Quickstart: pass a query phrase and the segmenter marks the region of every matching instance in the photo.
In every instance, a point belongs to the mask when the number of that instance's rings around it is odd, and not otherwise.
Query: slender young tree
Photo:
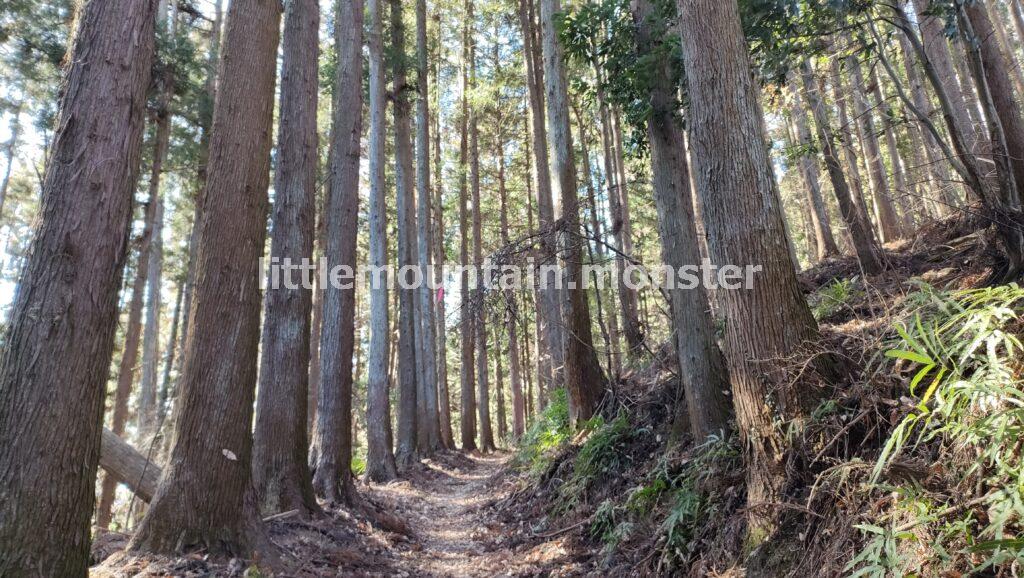
[[[210,162],[196,265],[196,282],[190,316],[192,321],[182,367],[181,392],[172,453],[162,475],[160,487],[129,547],[135,551],[178,552],[200,545],[211,551],[247,556],[269,548],[251,490],[252,422],[259,339],[260,298],[258,260],[263,255],[268,207],[269,168],[281,5],[253,0],[235,0],[229,7],[219,76],[220,82],[213,120]]]
[[[365,478],[375,482],[385,482],[398,477],[394,453],[389,392],[390,330],[386,276],[382,274],[370,280],[370,338],[368,362],[367,409],[367,452]],[[387,266],[387,241],[385,187],[385,127],[386,101],[383,38],[383,0],[368,0],[367,4],[370,21],[367,36],[369,52],[369,71],[370,145],[369,149],[370,187],[369,215],[370,225],[370,255],[371,267],[381,269]]]
[[[550,145],[554,155],[552,184],[561,201],[562,232],[566,249],[563,256],[565,272],[564,278],[568,307],[565,313],[566,337],[564,341],[564,378],[569,400],[570,418],[574,424],[591,418],[604,395],[605,378],[594,349],[588,299],[583,283],[580,216],[577,192],[577,179],[570,124],[564,52],[554,22],[561,9],[560,0],[542,0],[540,13],[545,72],[544,77]]]
[[[460,105],[459,196],[460,262],[463,267],[469,266],[470,253],[469,192],[469,125],[470,121],[469,94],[469,69],[474,66],[473,57],[473,42],[472,1],[467,0],[464,5],[462,49]],[[475,354],[474,347],[474,318],[471,309],[469,274],[464,270],[460,276],[460,338],[461,356],[460,379],[460,414],[461,444],[464,451],[476,451],[476,401],[474,389]]]
[[[690,102],[689,121],[695,180],[708,239],[709,256],[713,263],[761,267],[746,288],[731,290],[720,287],[715,295],[726,318],[725,347],[737,424],[747,468],[748,537],[751,543],[761,542],[774,527],[771,505],[781,500],[785,475],[786,440],[777,425],[801,416],[807,392],[794,390],[778,363],[818,337],[816,323],[800,291],[787,243],[780,199],[765,145],[767,138],[757,86],[751,74],[748,53],[735,0],[692,0],[680,3],[680,27],[685,74]],[[832,359],[822,356],[815,365],[827,372]],[[751,235],[750,226],[758,227]]]
[[[264,322],[256,413],[252,475],[262,513],[271,514],[297,509],[304,517],[321,511],[314,494],[308,460],[307,414],[310,351],[312,292],[304,282],[293,287],[269,284],[264,302]],[[318,168],[317,106],[318,102],[319,6],[316,0],[294,0],[287,4],[284,23],[278,154],[275,176],[275,193],[271,234],[271,258],[296,263],[312,259],[314,246],[316,183]]]
[[[133,194],[140,164],[145,104],[154,50],[154,0],[90,1],[80,8],[48,164],[43,177],[41,215],[18,286],[0,350],[0,464],[0,576],[86,576],[89,563],[90,525],[100,447],[104,392],[112,355],[117,319],[117,300],[128,246]],[[55,478],[54,472],[76,472]]]

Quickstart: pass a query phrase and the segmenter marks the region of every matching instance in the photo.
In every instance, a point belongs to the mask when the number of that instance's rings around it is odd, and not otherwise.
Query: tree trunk
[[[51,152],[43,179],[40,218],[14,299],[0,354],[0,465],[0,576],[86,576],[89,563],[90,521],[100,449],[104,396],[117,326],[117,300],[128,246],[133,196],[139,169],[145,104],[154,47],[154,0],[112,0],[86,3],[79,11]],[[58,484],[54,482],[54,472],[65,472]]]
[[[588,298],[583,286],[582,255],[579,237],[581,232],[576,169],[574,158],[568,103],[568,93],[564,65],[564,54],[555,25],[556,15],[561,11],[560,0],[541,0],[541,15],[548,125],[552,149],[555,153],[553,171],[555,177],[552,182],[561,200],[561,231],[566,247],[563,257],[565,287],[568,294],[568,307],[565,318],[567,334],[570,338],[565,339],[564,378],[569,401],[570,419],[573,424],[578,424],[592,417],[604,394],[605,379],[593,345]]]
[[[525,431],[525,422],[522,385],[522,368],[520,364],[519,329],[518,324],[520,320],[514,289],[506,289],[504,293],[505,307],[505,318],[503,322],[508,329],[510,386],[512,395],[513,435],[517,441]],[[506,181],[505,142],[502,131],[503,121],[499,110],[495,125],[498,134],[495,143],[495,153],[498,163],[498,185],[500,238],[502,245],[507,247],[510,243]],[[504,416],[499,414],[499,424],[505,424]],[[499,400],[499,412],[504,413],[503,403]],[[507,431],[499,436],[506,439]],[[498,383],[500,389],[501,381],[499,376]]]
[[[20,99],[14,106],[11,112],[12,117],[10,123],[10,138],[4,146],[5,163],[5,167],[3,176],[0,180],[0,217],[2,215],[12,173],[16,154],[15,154],[20,136],[21,130],[20,116],[24,103]]]
[[[870,78],[872,86],[871,93],[877,102],[887,149],[893,181],[890,198],[895,197],[893,204],[899,207],[900,226],[905,235],[914,231],[914,218],[908,200],[912,193],[908,186],[904,162],[899,153],[896,139],[893,119],[895,118],[882,89],[882,85],[876,69],[872,69]]]
[[[508,439],[508,435],[507,414],[505,406],[504,387],[504,372],[502,364],[502,350],[500,325],[496,325],[494,333],[495,351],[495,378],[497,433],[497,440],[504,444]]]
[[[726,318],[725,346],[738,427],[747,465],[748,542],[756,545],[774,528],[774,515],[764,506],[782,501],[787,447],[778,425],[803,415],[801,405],[808,392],[795,390],[782,368],[761,360],[785,359],[818,337],[817,326],[800,291],[787,245],[780,199],[765,144],[767,140],[758,88],[752,77],[737,5],[734,1],[696,0],[679,3],[683,59],[690,100],[690,129],[695,178],[708,239],[708,249],[712,263],[762,267],[745,290],[717,290],[716,297]],[[833,361],[825,356],[815,365],[828,372]]]
[[[304,281],[294,288],[269,286],[266,293],[253,452],[253,483],[263,514],[267,515],[297,509],[305,516],[321,512],[314,493],[308,459],[307,415],[312,301],[312,289]],[[318,137],[317,128],[319,33],[320,12],[316,0],[297,0],[287,4],[284,26],[279,136],[271,235],[271,257],[297,265],[314,257],[316,183],[318,171]]]
[[[469,265],[470,237],[468,183],[469,161],[469,116],[468,93],[470,89],[469,80],[469,70],[473,65],[471,57],[474,27],[472,21],[471,3],[466,0],[463,26],[460,103],[461,108],[460,123],[459,219],[460,239],[460,263],[464,268]],[[472,313],[468,272],[463,271],[460,276],[460,337],[461,355],[460,378],[460,416],[461,444],[464,451],[476,450],[476,408],[474,386],[475,357],[474,348],[474,317]]]
[[[177,358],[178,340],[179,331],[182,314],[182,308],[184,292],[184,284],[183,279],[177,282],[177,288],[170,332],[163,369],[161,390],[158,402],[157,423],[163,423],[167,415],[167,411],[171,404],[171,400],[177,397],[171,375]],[[163,435],[164,447],[169,449],[168,437]]]
[[[416,126],[417,190],[418,198],[416,228],[418,244],[418,262],[424,281],[418,291],[420,318],[418,328],[420,347],[417,353],[420,364],[420,389],[417,399],[421,401],[421,411],[417,419],[419,427],[418,443],[421,454],[432,454],[442,448],[438,406],[438,398],[434,296],[429,281],[433,276],[432,266],[433,228],[431,217],[431,197],[430,116],[428,82],[428,52],[426,0],[416,0],[417,67],[417,119]]]
[[[334,38],[338,60],[334,82],[329,183],[325,205],[325,256],[328,269],[348,267],[355,271],[357,264],[357,247],[363,96],[362,88],[363,66],[362,52],[364,7],[363,0],[346,0],[338,3],[334,27]],[[321,330],[320,385],[310,459],[313,471],[313,486],[318,495],[333,503],[351,503],[355,494],[351,469],[353,442],[352,426],[354,369],[353,354],[357,337],[355,318],[356,308],[356,286],[330,285],[322,288],[323,310]]]
[[[924,146],[925,157],[928,163],[929,171],[933,181],[938,190],[937,208],[939,216],[948,216],[959,204],[952,187],[948,167],[948,160],[943,155],[934,135],[919,123],[917,124]],[[904,66],[914,105],[930,118],[935,116],[936,110],[926,92],[921,78],[910,42],[904,34],[899,34]]]
[[[433,214],[435,234],[432,239],[435,253],[435,264],[434,279],[437,289],[436,303],[438,388],[438,398],[441,440],[445,448],[451,450],[455,449],[451,415],[447,361],[447,315],[443,289],[445,280],[443,270],[446,260],[444,242],[445,232],[443,215],[444,211],[442,181],[441,140],[439,69],[438,63],[441,59],[442,43],[438,42],[438,54],[434,61],[435,104],[434,113],[435,130],[433,134],[434,144],[434,160],[435,182]],[[436,24],[440,31],[440,11],[434,13]]]
[[[625,168],[620,125],[617,111],[609,107],[609,130],[612,140],[614,166],[617,174],[616,182],[617,186],[609,191],[609,198],[613,200],[611,204],[612,229],[617,239],[618,248],[621,253],[618,257],[619,269],[619,296],[623,314],[622,329],[631,356],[638,356],[643,352],[645,345],[638,310],[638,292],[627,285],[624,278],[626,258],[632,258],[634,252],[631,217],[629,204],[628,181]]]
[[[393,88],[390,96],[393,103],[395,167],[398,259],[399,267],[416,265],[419,253],[415,227],[415,181],[410,99],[411,87],[407,86],[407,56],[405,48],[405,32],[401,0],[389,0],[391,40],[389,51],[393,64]],[[417,459],[417,403],[418,375],[416,326],[418,322],[416,289],[403,289],[400,284],[397,288],[399,298],[397,358],[398,370],[398,401],[396,463],[401,468],[409,468]]]
[[[128,487],[138,498],[147,503],[151,501],[157,490],[161,474],[161,468],[148,457],[149,453],[145,454],[139,452],[111,430],[103,428],[102,432],[99,465],[115,483],[121,483]],[[109,528],[105,524],[98,527]]]
[[[676,272],[700,265],[701,260],[685,144],[681,125],[677,117],[678,105],[675,88],[678,84],[663,38],[666,32],[660,28],[673,14],[659,14],[652,0],[634,0],[633,8],[637,34],[638,59],[650,62],[653,69],[649,71],[651,116],[647,123],[655,199],[658,212],[663,261]],[[669,290],[673,338],[680,370],[680,387],[676,395],[674,434],[688,430],[698,445],[714,433],[720,435],[729,428],[729,402],[725,393],[729,388],[729,378],[725,359],[716,341],[714,320],[710,312],[708,295],[704,286],[697,283],[693,288],[675,286]]]
[[[1024,181],[1024,123],[1012,87],[1009,82],[1009,70],[1017,68],[1008,64],[993,33],[993,24],[983,2],[974,2],[963,6],[974,33],[969,41],[977,44],[983,65],[983,72],[985,87],[980,87],[980,78],[976,77],[975,81],[980,93],[988,93],[1003,135],[998,142],[994,136],[990,136],[993,146],[993,154],[1005,154],[1005,159],[1001,161],[997,160],[997,165],[1008,164],[1014,176],[1014,203],[1019,205],[1022,199],[1019,187]],[[988,105],[982,96],[983,107],[987,109]],[[994,119],[989,118],[990,127]]]
[[[200,545],[211,551],[246,556],[271,547],[259,519],[250,481],[252,445],[251,428],[259,342],[260,300],[258,260],[263,253],[268,205],[269,166],[281,5],[253,0],[236,0],[230,4],[220,69],[220,83],[213,119],[210,162],[196,266],[196,283],[190,316],[192,329],[186,344],[181,377],[182,393],[174,436],[174,446],[159,489],[129,549],[158,552],[182,552]]]
[[[821,90],[819,82],[814,76],[809,63],[805,61],[801,64],[800,73],[807,105],[813,114],[817,131],[818,142],[833,188],[842,218],[847,227],[857,256],[861,266],[867,274],[879,274],[882,270],[882,264],[877,244],[871,227],[858,208],[844,174],[836,150],[836,138],[831,128],[826,108],[821,97]],[[855,158],[852,165],[856,169]]]
[[[485,453],[496,449],[491,422],[489,381],[488,376],[488,322],[486,313],[484,284],[481,276],[483,263],[482,219],[478,117],[476,107],[469,106],[469,148],[470,186],[472,201],[473,263],[477,271],[478,285],[473,291],[474,297],[471,305],[473,318],[476,364],[477,406],[479,435],[479,449]],[[470,43],[469,76],[469,89],[472,94],[476,89],[476,40]],[[471,23],[475,21],[474,2],[470,0],[467,3],[467,17]]]
[[[382,273],[378,278],[370,280],[370,343],[367,394],[367,458],[365,479],[376,482],[386,482],[397,477],[397,470],[393,449],[393,438],[391,426],[389,363],[390,351],[390,330],[386,276]],[[382,269],[388,264],[385,187],[385,123],[386,105],[383,36],[383,0],[368,0],[368,11],[370,22],[367,41],[369,52],[370,147],[369,152],[370,199],[369,220],[371,267]]]
[[[157,433],[156,412],[157,382],[160,346],[159,342],[163,255],[162,235],[164,208],[164,203],[159,191],[162,172],[162,164],[166,156],[170,132],[170,119],[160,118],[157,130],[152,173],[150,183],[150,197],[156,204],[155,208],[152,233],[148,245],[148,251],[145,257],[148,261],[147,274],[147,291],[145,323],[142,340],[142,362],[139,395],[138,419],[139,431],[138,438],[140,445],[146,445],[152,442]]]
[[[813,141],[804,107],[798,90],[793,90],[795,103],[792,108],[792,113],[801,150],[799,161],[800,169],[805,183],[811,221],[817,252],[816,256],[819,261],[836,256],[840,253],[833,236],[826,208],[821,191],[817,161],[810,151]]]
[[[858,120],[858,128],[872,189],[872,203],[875,220],[882,243],[893,241],[901,237],[899,221],[891,201],[889,185],[873,118],[872,105],[869,101],[860,63],[855,56],[851,56],[847,60],[850,72],[855,115]]]
[[[928,10],[931,0],[912,0],[917,16],[917,21],[921,31],[923,49],[941,84],[947,100],[952,122],[965,139],[968,149],[975,155],[981,154],[985,147],[982,135],[977,131],[968,111],[968,99],[958,82],[945,32],[946,25],[942,16],[929,14]]]
[[[536,41],[536,30],[533,0],[519,0],[519,16],[523,37],[523,47],[529,105],[531,150],[533,154],[532,175],[539,215],[539,225],[542,232],[548,231],[554,221],[554,214],[545,110],[543,67],[540,54],[541,50]],[[538,342],[537,369],[541,396],[556,386],[556,376],[563,364],[561,349],[561,337],[562,322],[558,297],[556,288],[548,288],[541,278],[541,285],[537,288],[538,302],[537,332]],[[542,264],[555,262],[556,254],[553,234],[542,234],[540,240],[540,252],[538,256]]]
[[[128,404],[136,373],[142,325],[141,323],[149,264],[148,249],[153,233],[154,221],[156,217],[157,199],[151,198],[147,203],[144,213],[144,227],[141,235],[136,241],[139,247],[136,266],[136,274],[132,287],[132,294],[129,302],[128,317],[125,329],[125,336],[120,359],[111,422],[111,428],[118,437],[124,434],[129,415]],[[105,477],[102,484],[100,498],[96,514],[98,526],[108,527],[111,520],[111,513],[117,484],[115,480]]]

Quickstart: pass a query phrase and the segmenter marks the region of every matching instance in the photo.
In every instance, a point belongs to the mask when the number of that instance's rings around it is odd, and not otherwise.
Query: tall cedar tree
[[[301,283],[293,289],[286,285],[275,287],[268,283],[264,305],[265,309],[253,455],[253,481],[263,513],[271,514],[298,509],[303,516],[321,511],[314,495],[308,461],[307,414],[307,392],[309,379],[312,291]],[[271,234],[271,257],[296,264],[313,258],[316,185],[318,166],[317,105],[318,101],[319,6],[316,0],[294,0],[287,4],[284,24],[278,153],[275,175],[275,192]]]
[[[534,0],[519,0],[519,17],[523,38],[523,51],[529,106],[531,151],[533,156],[532,171],[541,234],[539,259],[543,262],[553,263],[556,257],[554,234],[550,232],[554,219],[553,201],[545,113],[543,66],[535,20]],[[536,292],[538,305],[536,318],[538,343],[536,358],[540,397],[545,398],[546,392],[555,387],[555,378],[562,363],[562,323],[557,288],[548,288],[543,277]]]
[[[327,191],[325,226],[325,257],[329,270],[345,265],[356,270],[359,197],[359,170],[361,149],[363,96],[362,86],[363,66],[362,54],[364,13],[362,0],[343,0],[337,4],[334,33],[338,62],[335,72],[329,184]],[[313,485],[318,494],[331,502],[351,503],[355,492],[352,480],[352,399],[356,296],[354,285],[346,288],[332,286],[323,288],[324,310],[322,317],[320,383],[310,460],[313,468]]]
[[[469,265],[469,245],[470,239],[468,198],[469,136],[469,70],[472,65],[473,25],[471,3],[467,0],[464,13],[462,48],[460,104],[459,197],[460,263],[464,268]],[[476,406],[474,388],[474,318],[471,312],[469,273],[464,269],[460,276],[460,353],[461,357],[460,378],[460,416],[461,444],[464,451],[476,450]]]
[[[390,326],[388,304],[388,291],[384,274],[371,280],[370,299],[370,337],[368,367],[367,406],[367,450],[365,478],[377,482],[385,482],[398,477],[393,448],[389,391]],[[386,100],[383,42],[383,0],[368,0],[370,23],[367,40],[369,51],[369,85],[370,131],[369,149],[370,193],[369,225],[371,266],[379,269],[387,266],[387,242],[385,184],[385,126]]]
[[[211,135],[210,158],[202,219],[189,335],[185,347],[174,446],[159,489],[129,548],[138,551],[179,552],[201,546],[211,551],[248,556],[269,547],[251,490],[252,418],[256,382],[261,298],[258,261],[263,254],[268,208],[269,167],[281,4],[259,0],[234,0],[229,7],[219,73],[219,85]]]
[[[774,523],[766,505],[780,502],[785,478],[786,441],[778,425],[801,415],[800,403],[806,392],[790,385],[783,375],[785,359],[818,337],[817,326],[800,291],[786,239],[781,202],[766,148],[768,142],[757,85],[752,76],[736,0],[690,0],[680,3],[680,26],[684,67],[690,101],[689,119],[695,180],[707,233],[709,257],[713,263],[763,267],[752,278],[752,286],[735,290],[720,289],[715,293],[726,319],[725,345],[737,422],[746,462],[750,540],[757,543],[769,533]],[[821,358],[819,364],[826,370],[832,359]]]
[[[676,84],[672,70],[673,61],[664,45],[665,17],[658,13],[650,0],[635,0],[633,6],[640,59],[650,63],[650,93],[651,116],[646,126],[650,146],[655,200],[657,205],[663,258],[667,264],[679,270],[685,266],[699,265],[701,261],[688,165],[682,127],[677,114]],[[695,440],[701,441],[728,428],[729,404],[725,395],[729,382],[725,359],[716,341],[714,323],[705,286],[698,285],[691,289],[674,289],[669,292],[673,334],[680,368],[681,391],[677,399],[675,432],[680,432],[685,424]]]
[[[89,563],[90,526],[99,453],[104,397],[118,316],[117,302],[128,245],[133,195],[139,171],[145,105],[154,50],[155,0],[90,1],[80,10],[48,165],[43,179],[40,218],[18,286],[0,352],[0,466],[0,576],[85,576]]]
[[[419,301],[418,339],[419,385],[417,411],[417,444],[421,454],[429,455],[442,448],[438,406],[438,373],[436,351],[436,329],[434,297],[431,287],[433,226],[431,212],[430,118],[428,79],[428,66],[429,48],[427,38],[427,19],[426,0],[416,0],[416,60],[417,76],[416,87],[418,95],[416,106],[416,175],[417,198],[416,231],[418,243],[418,263],[425,280],[416,294]]]
[[[581,233],[576,173],[570,124],[564,52],[554,23],[561,8],[559,0],[541,0],[540,19],[542,23],[542,36],[548,128],[551,149],[554,153],[552,185],[561,199],[561,231],[564,241],[565,290],[569,293],[564,318],[567,333],[564,339],[564,379],[568,395],[571,421],[576,424],[593,416],[604,394],[605,379],[594,348],[587,292],[583,287]]]

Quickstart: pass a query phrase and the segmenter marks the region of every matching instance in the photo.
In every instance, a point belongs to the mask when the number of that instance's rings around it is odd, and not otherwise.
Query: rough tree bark
[[[676,87],[678,83],[664,40],[666,15],[659,14],[651,0],[633,0],[633,10],[640,58],[659,55],[647,60],[653,69],[649,71],[651,115],[646,126],[650,145],[655,200],[658,212],[663,261],[676,271],[699,265],[701,261],[684,135],[677,111]],[[725,359],[716,341],[715,328],[706,288],[698,284],[690,289],[676,286],[669,291],[675,347],[680,370],[680,387],[677,394],[673,432],[677,435],[687,429],[698,444],[710,436],[728,429],[729,401],[725,393],[729,388],[729,377]]]
[[[402,0],[389,0],[391,41],[388,54],[392,60],[393,86],[390,96],[393,106],[396,197],[398,266],[402,268],[416,265],[419,251],[415,227],[415,171],[411,121],[412,107],[409,96],[413,89],[407,83],[407,56],[405,46],[405,27],[402,12]],[[398,371],[398,399],[396,463],[401,468],[408,468],[418,459],[417,446],[417,399],[418,381],[417,336],[418,310],[416,289],[404,289],[399,284],[397,288],[399,301],[397,357]]]
[[[542,64],[540,60],[540,47],[536,45],[536,37],[533,0],[519,0],[519,17],[523,40],[523,50],[529,106],[530,126],[530,147],[532,154],[532,181],[535,191],[541,231],[547,231],[554,220],[554,215],[545,110]],[[556,385],[557,368],[563,366],[560,350],[562,322],[557,292],[542,285],[537,288],[538,304],[537,337],[540,344],[536,358],[541,398]],[[541,235],[539,259],[543,262],[554,263],[556,254],[553,235]]]
[[[174,446],[159,489],[129,548],[137,551],[178,552],[201,545],[212,551],[250,557],[253,552],[272,549],[261,525],[250,482],[252,443],[251,428],[258,356],[260,304],[258,259],[263,253],[268,205],[269,166],[281,5],[260,0],[236,0],[230,4],[219,71],[220,84],[214,113],[210,147],[210,162],[196,265],[196,282],[190,315],[192,328],[185,347]]]
[[[339,1],[334,31],[338,62],[336,70],[331,135],[330,184],[325,205],[325,255],[327,268],[348,267],[356,270],[359,199],[359,170],[361,149],[363,96],[362,89],[363,0]],[[320,385],[310,459],[313,470],[313,483],[315,491],[330,502],[352,503],[355,493],[351,469],[353,439],[352,424],[353,352],[357,335],[355,329],[356,294],[354,286],[332,286],[321,288],[324,302],[321,330],[321,362]]]
[[[321,512],[314,493],[308,459],[307,413],[310,353],[312,290],[303,282],[294,287],[269,285],[266,293],[253,452],[253,483],[262,512],[267,515],[297,509],[303,517]],[[319,33],[320,9],[316,0],[294,0],[286,5],[283,38],[278,152],[275,177],[270,256],[295,266],[313,258],[315,227],[316,182],[318,171],[318,137],[317,128]]]
[[[473,30],[471,2],[467,0],[464,5],[465,11],[463,26],[460,103],[459,200],[460,262],[463,267],[469,266],[470,237],[468,184],[469,156],[469,70],[474,64],[472,60]],[[461,350],[460,383],[460,425],[462,450],[467,451],[476,450],[476,407],[474,387],[474,317],[471,311],[469,273],[464,270],[460,276],[460,346]]]
[[[365,478],[370,481],[385,482],[397,477],[397,469],[394,455],[389,394],[389,373],[390,339],[388,297],[385,273],[370,281],[370,349],[368,359],[367,412],[367,460]],[[369,226],[371,267],[382,268],[387,265],[387,243],[385,187],[385,122],[386,105],[383,42],[383,0],[367,0],[370,22],[367,39],[369,59],[370,146],[369,150],[370,190]]]
[[[0,351],[0,465],[0,576],[85,576],[89,564],[90,518],[94,501],[94,482],[99,458],[104,394],[117,325],[117,299],[128,246],[133,194],[139,169],[145,103],[154,47],[154,0],[88,1],[80,10],[49,161],[43,178],[41,215],[19,283]]]
[[[780,362],[819,337],[816,324],[801,293],[787,245],[781,204],[766,145],[767,140],[758,88],[752,77],[736,1],[688,0],[679,3],[683,59],[690,100],[690,131],[695,180],[708,237],[708,252],[713,263],[762,266],[747,289],[732,290],[717,289],[716,297],[726,318],[725,353],[729,367],[736,418],[746,462],[747,481],[748,541],[756,544],[769,534],[775,523],[770,505],[782,499],[787,447],[778,425],[802,415],[803,392],[789,385]],[[816,365],[827,371],[832,360],[823,356]]]
[[[418,241],[418,262],[424,281],[418,291],[420,319],[417,327],[420,345],[417,358],[420,362],[420,389],[417,398],[420,402],[417,422],[419,426],[417,440],[421,454],[431,454],[442,448],[438,406],[438,374],[436,354],[436,329],[434,297],[429,281],[433,277],[432,264],[433,230],[431,204],[430,114],[428,84],[428,64],[427,17],[426,0],[417,0],[416,5],[417,69],[417,88],[418,96],[416,112],[417,197],[418,195],[416,230]]]
[[[567,336],[564,340],[564,379],[569,400],[570,418],[574,425],[591,418],[604,395],[605,377],[599,363],[593,343],[588,297],[583,287],[581,233],[576,168],[574,158],[568,103],[568,92],[564,64],[564,52],[555,27],[555,19],[561,9],[560,0],[541,0],[541,11],[544,75],[550,144],[554,155],[552,188],[560,196],[562,213],[560,232],[565,240],[565,250],[563,257],[565,289],[568,293],[568,307],[565,317]]]

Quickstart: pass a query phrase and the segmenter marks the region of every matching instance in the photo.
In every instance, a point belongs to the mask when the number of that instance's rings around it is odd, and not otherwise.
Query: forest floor
[[[198,551],[179,558],[121,555],[128,536],[111,532],[97,538],[94,548],[94,559],[106,561],[92,569],[92,577],[178,576],[191,577],[222,576],[376,576],[399,577],[553,576],[578,575],[583,571],[560,531],[552,535],[536,534],[524,523],[512,525],[500,521],[500,504],[520,488],[515,477],[506,467],[510,453],[484,455],[445,452],[405,473],[403,479],[386,484],[356,484],[364,504],[362,508],[329,510],[323,517],[309,521],[285,517],[268,522],[271,539],[280,551],[280,561],[271,568],[258,562],[259,571],[239,559],[219,559]]]

